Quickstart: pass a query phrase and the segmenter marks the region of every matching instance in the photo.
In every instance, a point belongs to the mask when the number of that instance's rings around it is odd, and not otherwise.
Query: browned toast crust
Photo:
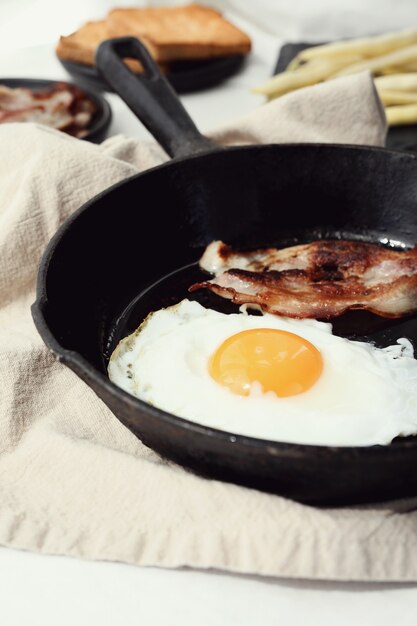
[[[251,46],[250,38],[222,17],[220,13],[213,9],[195,4],[176,7],[132,8],[110,10],[106,20],[89,21],[72,34],[60,37],[56,50],[57,55],[60,59],[93,66],[96,50],[99,44],[108,38],[126,36],[136,36],[145,44],[153,57],[160,65],[161,71],[166,72],[166,62],[184,59],[198,59],[249,53]],[[135,72],[142,72],[143,68],[138,61],[130,59],[126,61]]]
[[[118,36],[122,31],[124,35],[138,36],[145,43],[155,59],[159,61],[167,61],[183,59],[195,59],[240,54],[247,54],[251,48],[251,42],[248,36],[229,22],[216,10],[195,4],[190,4],[185,6],[173,7],[135,8],[118,8],[110,11],[107,18],[108,33],[112,36]]]
[[[89,66],[94,66],[95,53],[98,46],[101,42],[113,36],[122,36],[122,33],[110,35],[108,31],[108,25],[104,19],[99,21],[91,21],[86,23],[73,33],[67,36],[61,36],[56,49],[57,56],[61,59],[83,64]],[[131,59],[127,59],[126,62],[133,71],[137,73],[143,73],[143,68],[138,61]],[[164,73],[167,68],[162,65],[160,68]]]
[[[107,25],[104,19],[99,21],[90,21],[85,24],[79,29],[68,36],[61,36],[56,49],[57,54],[60,59],[67,60],[88,65],[94,65],[94,59],[95,51],[99,44],[107,38],[109,38],[107,31]]]

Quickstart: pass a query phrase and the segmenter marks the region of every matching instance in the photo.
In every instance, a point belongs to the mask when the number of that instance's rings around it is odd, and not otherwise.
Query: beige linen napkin
[[[38,126],[13,124],[0,126],[0,381],[0,545],[92,559],[117,560],[135,564],[175,567],[219,568],[235,572],[292,577],[359,580],[417,580],[417,512],[417,500],[374,506],[328,510],[305,506],[280,497],[221,482],[200,478],[162,459],[125,429],[91,390],[68,369],[54,360],[43,344],[32,323],[29,307],[33,301],[35,277],[40,254],[57,227],[80,205],[105,188],[166,158],[158,146],[116,136],[98,147]],[[385,120],[370,77],[365,74],[306,89],[275,101],[211,136],[221,142],[277,142],[291,140],[384,144]]]

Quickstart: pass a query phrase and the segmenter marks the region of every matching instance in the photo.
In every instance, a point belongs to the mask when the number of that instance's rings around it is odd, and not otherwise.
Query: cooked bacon
[[[260,307],[263,311],[287,317],[326,319],[338,316],[350,309],[365,309],[383,317],[400,317],[417,310],[417,247],[406,250],[393,250],[377,244],[340,240],[324,240],[279,250],[274,248],[262,249],[249,252],[236,252],[220,241],[211,242],[200,261],[201,268],[216,275],[214,279],[191,285],[190,292],[204,287],[237,304],[246,304]]]
[[[23,109],[33,105],[33,99],[30,90],[17,88],[18,89],[12,89],[0,84],[0,111],[11,111]]]
[[[39,91],[34,91],[24,88],[12,89],[0,84],[0,123],[13,122],[33,122],[43,124],[57,129],[78,137],[85,136],[86,128],[91,121],[96,109],[95,105],[78,87],[59,83],[50,88]]]
[[[0,118],[0,122],[30,122],[42,124],[55,128],[59,130],[64,130],[73,123],[74,117],[64,108],[60,107],[53,110],[46,110],[40,106],[33,106],[25,109],[16,110],[7,112]]]

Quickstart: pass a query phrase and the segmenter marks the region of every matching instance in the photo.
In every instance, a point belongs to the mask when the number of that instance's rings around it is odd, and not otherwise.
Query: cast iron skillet
[[[107,359],[119,339],[134,330],[150,311],[188,298],[187,287],[203,276],[196,263],[206,245],[214,239],[221,239],[241,248],[276,245],[283,246],[322,238],[347,238],[378,242],[389,246],[408,247],[417,243],[417,159],[413,155],[376,148],[341,145],[259,145],[219,149],[203,138],[148,55],[136,40],[130,38],[104,42],[98,51],[97,64],[104,75],[174,160],[113,186],[84,205],[62,226],[47,247],[39,270],[36,301],[32,310],[36,325],[48,348],[87,383],[123,423],[145,443],[163,455],[204,475],[276,493],[307,503],[337,505],[385,500],[417,494],[417,438],[396,439],[391,445],[353,448],[298,445],[261,440],[208,428],[171,415],[130,396],[111,383],[106,376]],[[382,347],[404,335],[417,345],[417,319],[387,320],[362,312],[353,312],[335,321],[336,333],[359,340],[372,340]],[[234,306],[213,295],[198,292],[192,295],[203,304],[227,312],[236,310]],[[137,57],[146,68],[146,79],[133,76],[118,57]]]

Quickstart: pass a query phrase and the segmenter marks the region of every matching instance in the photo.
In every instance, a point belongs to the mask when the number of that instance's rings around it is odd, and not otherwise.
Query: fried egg
[[[136,331],[121,341],[111,356],[108,371],[111,380],[127,392],[163,410],[196,423],[232,433],[268,440],[303,444],[341,446],[363,446],[390,443],[394,437],[417,434],[417,362],[413,357],[413,347],[407,339],[400,339],[397,344],[381,349],[367,343],[352,341],[333,335],[331,324],[312,320],[298,320],[266,314],[260,316],[248,315],[245,311],[228,315],[208,309],[193,301],[184,300],[177,305],[151,313]]]

